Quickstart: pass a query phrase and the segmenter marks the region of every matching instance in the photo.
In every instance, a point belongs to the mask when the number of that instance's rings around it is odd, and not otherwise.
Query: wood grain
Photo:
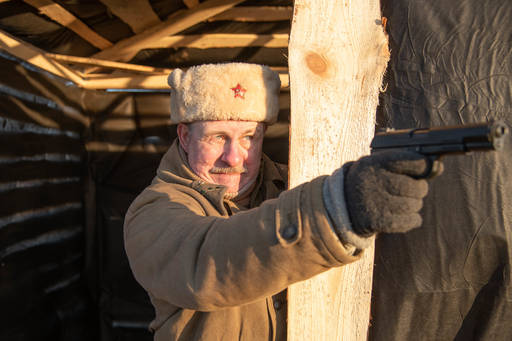
[[[375,114],[381,82],[389,57],[386,37],[383,31],[378,0],[296,0],[289,43],[289,61],[291,108],[290,149],[290,188],[323,174],[329,174],[344,163],[369,152],[369,145],[374,133]],[[312,341],[366,340],[370,313],[371,286],[374,248],[370,247],[365,251],[363,259],[349,265],[330,270],[310,280],[295,284],[289,288],[288,327],[288,340],[293,341],[303,340]]]
[[[108,7],[110,11],[124,22],[129,25],[134,33],[139,33],[161,22],[148,0],[99,0]]]
[[[113,44],[109,41],[90,28],[83,22],[59,4],[49,0],[23,0],[28,4],[38,9],[40,13],[44,14],[56,22],[70,29],[92,45],[100,49],[104,49],[112,46]]]
[[[102,51],[94,55],[93,58],[127,62],[140,51],[150,44],[164,37],[178,33],[198,23],[227,10],[244,1],[245,0],[209,0],[201,3],[193,8],[176,12],[170,16],[165,21],[131,37],[122,40],[118,42],[113,46]]]

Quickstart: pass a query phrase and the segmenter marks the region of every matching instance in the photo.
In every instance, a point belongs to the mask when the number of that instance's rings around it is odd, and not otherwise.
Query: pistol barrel
[[[503,147],[505,137],[508,133],[508,127],[501,121],[494,122],[455,126],[425,128],[398,130],[392,130],[376,134],[371,144],[372,151],[398,148],[412,150],[427,155],[453,153],[463,153],[480,150],[497,150]]]

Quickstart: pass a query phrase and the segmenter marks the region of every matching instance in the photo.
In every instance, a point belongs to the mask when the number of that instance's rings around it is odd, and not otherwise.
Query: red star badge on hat
[[[238,98],[237,97],[244,99],[245,93],[247,90],[245,89],[238,83],[236,87],[230,89],[234,91],[234,98]]]

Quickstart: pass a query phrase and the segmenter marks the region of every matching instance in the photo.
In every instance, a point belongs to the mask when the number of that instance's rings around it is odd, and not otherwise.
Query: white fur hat
[[[279,109],[279,102],[280,80],[278,74],[266,66],[254,64],[240,63],[227,63],[223,64],[208,64],[191,67],[186,72],[176,68],[168,77],[168,83],[171,87],[171,124],[210,120],[231,120],[264,122],[271,124],[276,122]]]

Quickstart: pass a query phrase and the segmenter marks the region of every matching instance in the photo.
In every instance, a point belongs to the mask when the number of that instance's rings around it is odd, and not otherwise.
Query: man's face
[[[178,134],[182,148],[187,152],[189,165],[198,176],[207,182],[227,186],[227,193],[234,193],[239,191],[254,180],[258,175],[260,164],[265,127],[264,123],[245,121],[201,121],[186,125],[182,124],[178,125]]]

